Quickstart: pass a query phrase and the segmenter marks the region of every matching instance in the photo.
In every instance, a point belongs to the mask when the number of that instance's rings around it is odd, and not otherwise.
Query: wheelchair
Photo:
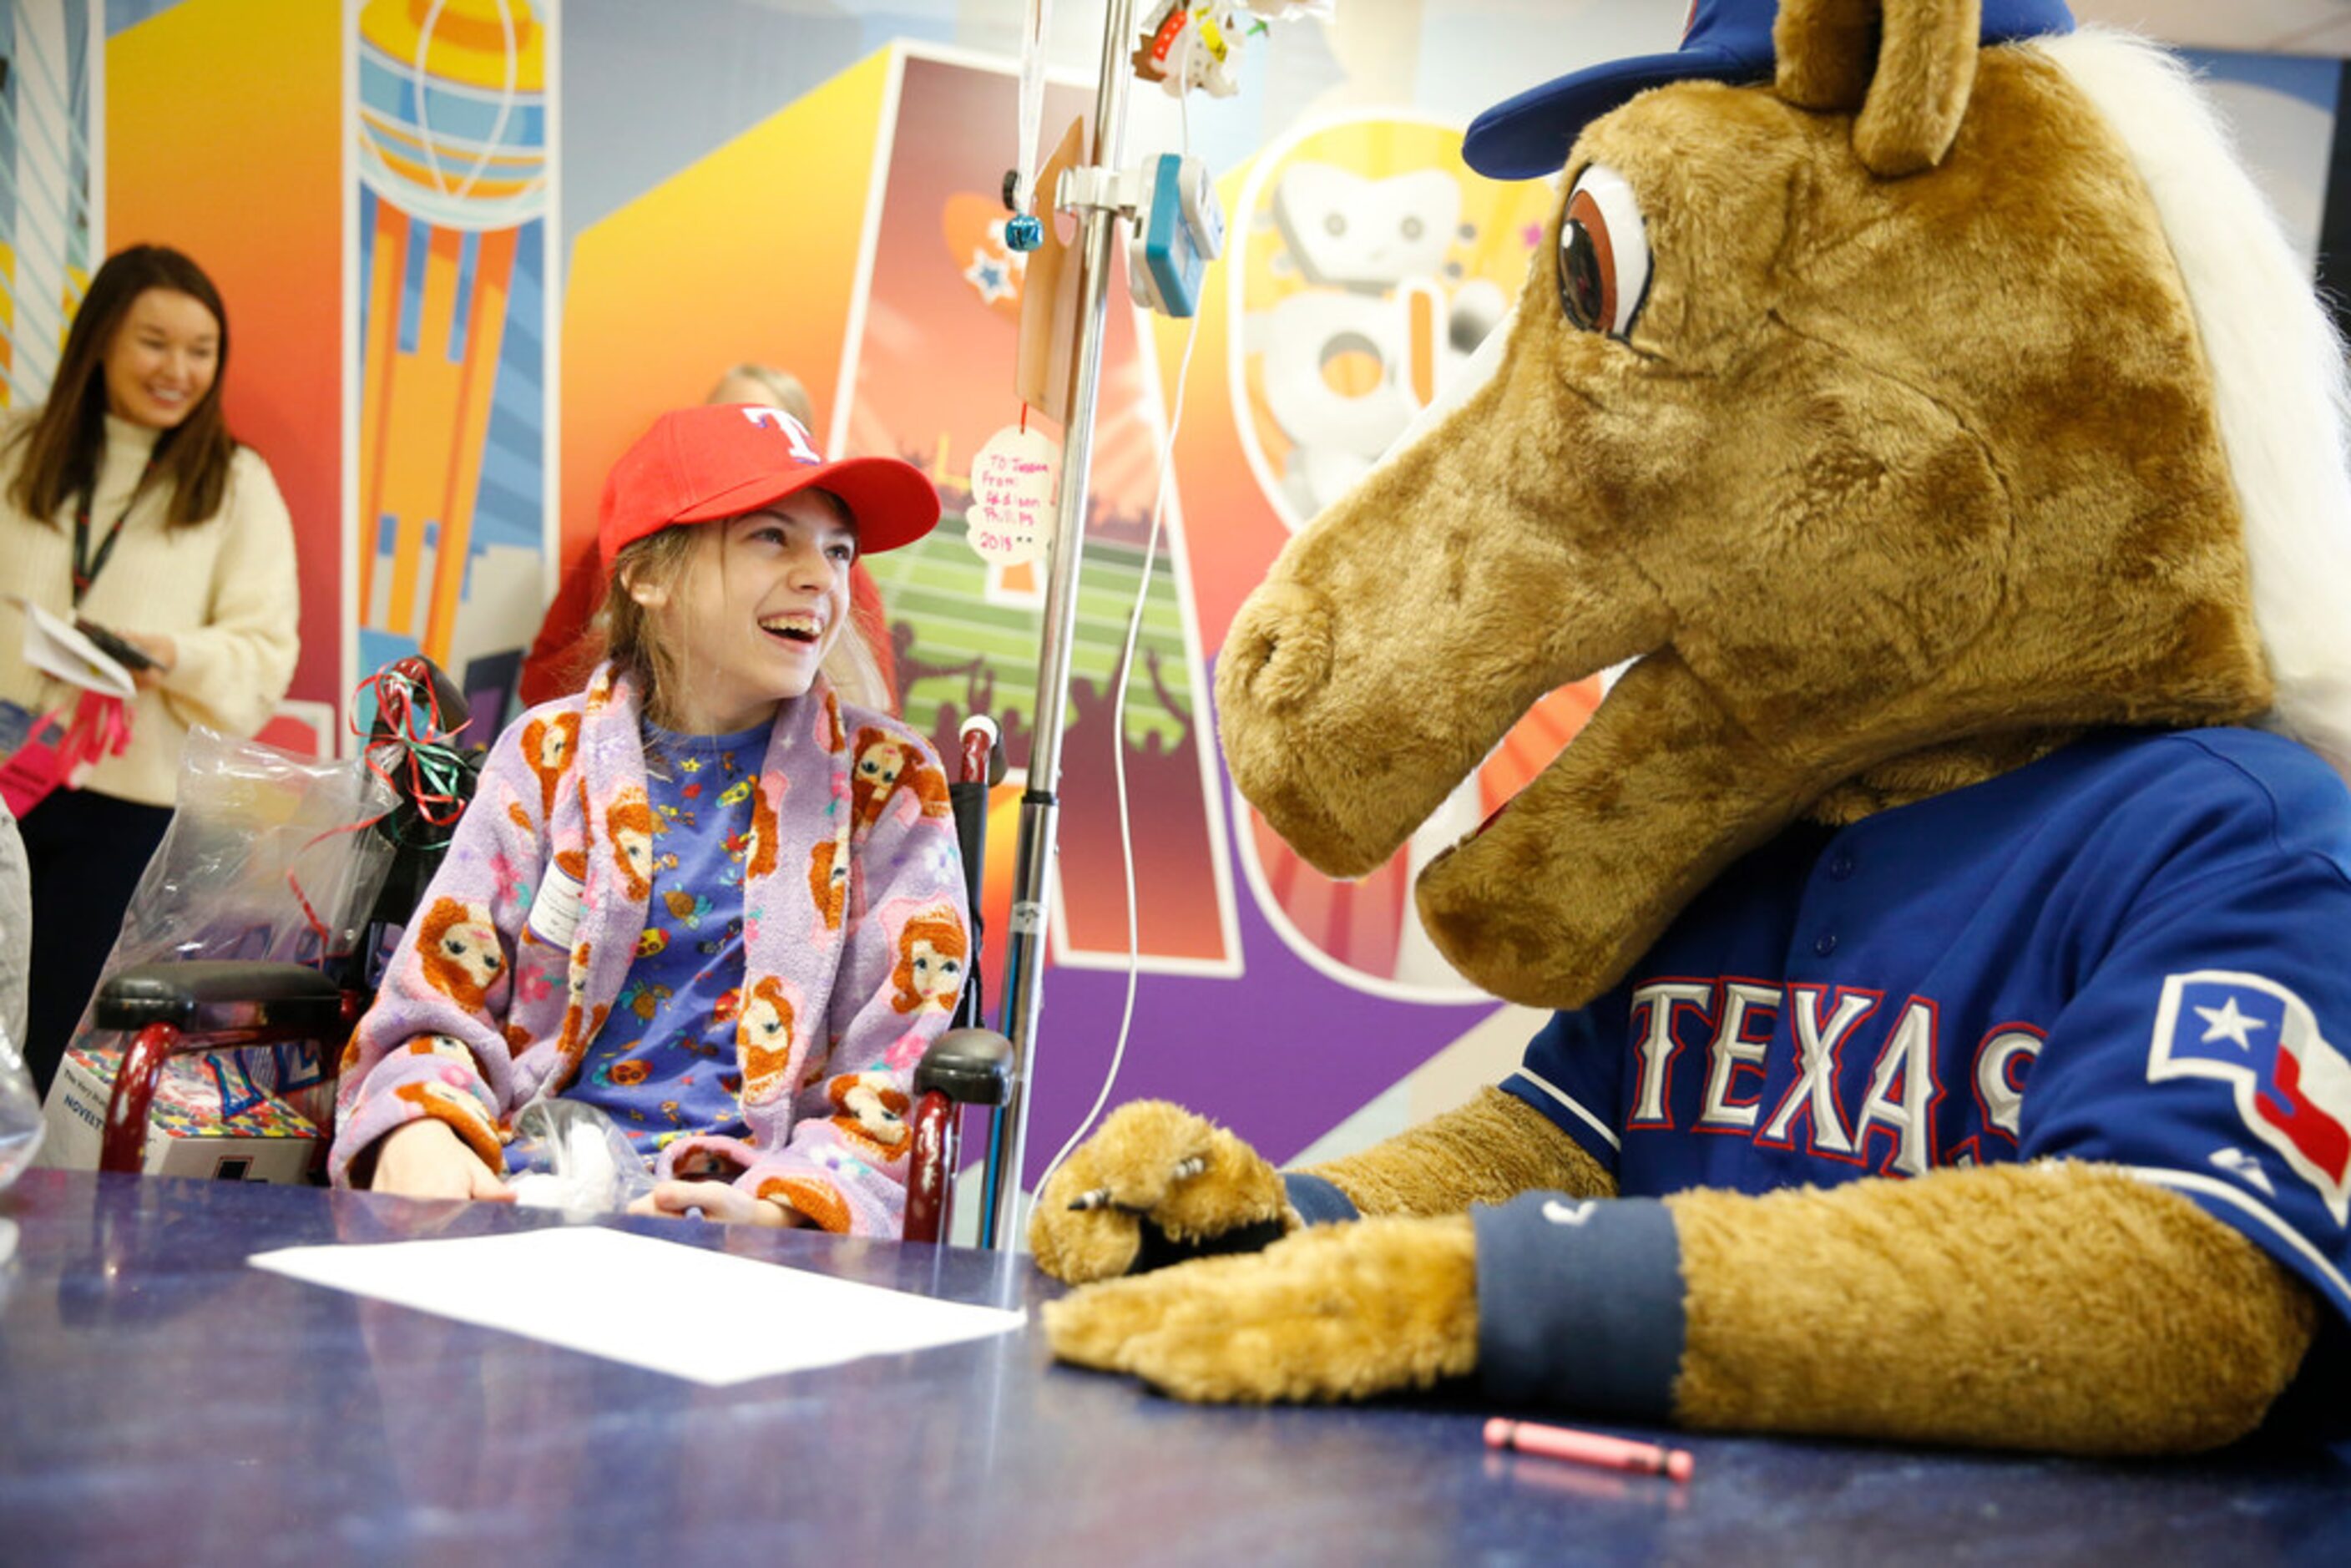
[[[316,967],[285,962],[186,959],[127,966],[106,977],[91,1004],[96,1029],[129,1035],[101,1130],[100,1171],[136,1175],[141,1167],[153,1095],[171,1058],[308,1040],[339,1049],[372,998],[371,962],[415,908],[446,851],[446,831],[471,795],[481,760],[477,752],[465,756],[457,784],[425,789],[413,768],[388,768],[398,799],[393,810],[373,828],[395,845],[390,870],[351,953]],[[1006,1036],[982,1026],[980,905],[987,793],[996,758],[994,725],[975,717],[963,729],[959,777],[949,785],[971,915],[970,962],[951,1024],[917,1064],[903,1239],[935,1244],[951,1229],[964,1112],[977,1107],[991,1119],[983,1160],[994,1160],[1012,1054]],[[371,755],[404,750],[410,715],[463,713],[463,695],[444,671],[420,656],[386,664],[376,679],[380,706],[366,742]],[[982,1183],[1006,1177],[984,1164]]]

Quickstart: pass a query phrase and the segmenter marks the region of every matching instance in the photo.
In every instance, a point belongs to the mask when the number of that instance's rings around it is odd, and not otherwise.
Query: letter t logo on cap
[[[823,458],[812,443],[810,434],[796,417],[785,410],[772,406],[745,405],[740,412],[752,425],[777,429],[789,438],[794,457],[802,464],[810,465],[821,463]]]

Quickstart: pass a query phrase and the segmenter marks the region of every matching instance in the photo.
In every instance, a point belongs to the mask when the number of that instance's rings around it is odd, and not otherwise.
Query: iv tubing
[[[1009,1083],[997,1119],[979,1239],[981,1247],[1006,1251],[1017,1246],[1017,1219],[1043,967],[1050,925],[1053,844],[1083,541],[1116,214],[1094,205],[1083,211],[1071,417],[1065,437],[1033,717],[1032,749],[1018,825],[1012,913],[1008,947],[1004,1031],[1011,1045]],[[1124,51],[1133,25],[1134,0],[1108,0],[1092,145],[1092,163],[1113,171],[1123,163],[1128,66]],[[1055,193],[1047,192],[1038,209],[1049,212]]]

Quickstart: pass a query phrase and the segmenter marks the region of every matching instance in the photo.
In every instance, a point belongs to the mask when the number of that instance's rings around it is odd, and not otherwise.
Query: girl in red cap
[[[894,1235],[903,1208],[910,1071],[947,1019],[969,956],[964,887],[941,768],[925,739],[896,719],[841,702],[828,669],[849,647],[848,569],[859,554],[911,543],[936,524],[938,497],[919,471],[895,458],[825,459],[789,413],[759,405],[705,405],[664,415],[611,470],[600,513],[608,656],[583,693],[534,708],[498,740],[451,849],[346,1055],[331,1173],[338,1183],[426,1197],[503,1197],[517,1111],[557,1093],[606,1110],[652,1166],[657,1184],[638,1210]]]

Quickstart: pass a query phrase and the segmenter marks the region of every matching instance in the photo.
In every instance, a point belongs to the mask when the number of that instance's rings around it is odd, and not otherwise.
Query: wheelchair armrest
[[[998,1105],[1004,1103],[1009,1087],[1011,1048],[1008,1040],[998,1031],[967,1027],[944,1032],[928,1049],[914,1071],[914,1084],[918,1096],[935,1090],[958,1104]]]
[[[266,1030],[286,1038],[337,1037],[345,1021],[344,994],[334,980],[312,968],[287,962],[192,960],[142,964],[120,969],[107,978],[94,1001],[93,1022],[101,1030],[132,1031],[161,1022],[192,1036],[217,1030]]]

